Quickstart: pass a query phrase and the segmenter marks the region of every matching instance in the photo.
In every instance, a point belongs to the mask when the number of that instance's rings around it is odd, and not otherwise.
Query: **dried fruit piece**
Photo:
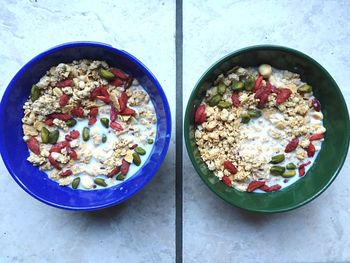
[[[107,184],[104,179],[100,178],[95,178],[94,181],[94,183],[100,186],[105,187],[107,186]]]
[[[312,92],[312,86],[311,86],[307,84],[304,84],[298,88],[298,92],[304,94],[304,93],[308,93]]]
[[[120,172],[124,175],[126,175],[128,173],[130,165],[124,158],[122,161],[122,164],[120,168]]]
[[[73,82],[73,80],[71,79],[65,79],[67,80],[63,80],[57,83],[56,86],[57,87],[61,87],[59,88],[70,86],[72,86]]]
[[[138,145],[139,144],[134,144],[130,147],[128,148],[131,150],[135,149]]]
[[[59,130],[55,130],[51,132],[49,132],[48,141],[51,144],[55,144],[57,141],[59,137]]]
[[[289,153],[295,150],[297,147],[299,143],[299,139],[297,138],[294,139],[288,143],[285,149],[285,153]]]
[[[59,101],[59,105],[62,107],[66,106],[69,100],[69,96],[66,94],[64,94],[60,96]]]
[[[309,165],[310,163],[311,165],[311,161],[307,161],[309,162],[303,163],[300,165],[299,165],[298,169],[299,177],[301,177],[305,175],[305,167]]]
[[[107,80],[111,80],[115,78],[115,76],[111,71],[101,68],[98,71],[99,75],[103,78]]]
[[[84,141],[88,141],[90,138],[90,129],[88,127],[84,127],[83,129],[82,136]]]
[[[133,77],[130,75],[129,75],[127,80],[125,81],[124,88],[127,89],[131,86],[133,81]]]
[[[283,162],[285,158],[285,155],[283,154],[280,154],[273,156],[271,159],[270,163],[275,164],[277,164]]]
[[[53,119],[52,118],[48,118],[43,122],[48,126],[52,126],[53,124]]]
[[[80,183],[80,177],[75,178],[72,182],[72,187],[73,189],[77,189]]]
[[[84,118],[84,111],[81,107],[77,107],[71,110],[71,114],[76,117]]]
[[[71,159],[76,160],[78,159],[78,156],[76,152],[73,148],[71,148],[69,144],[66,146],[67,153],[70,157]]]
[[[88,121],[88,125],[91,126],[97,122],[97,118],[95,117],[91,117]]]
[[[321,132],[320,134],[313,134],[309,137],[309,141],[311,141],[320,140],[324,138],[324,136]]]
[[[282,175],[285,171],[285,167],[281,166],[272,166],[270,169],[270,173],[274,175]]]
[[[119,87],[123,85],[124,83],[124,81],[118,78],[115,79],[110,82],[110,84],[116,87]]]
[[[321,105],[319,101],[315,98],[312,100],[312,107],[313,107],[315,111],[319,112],[321,109]]]
[[[80,132],[76,130],[71,130],[73,131],[70,131],[69,135],[72,139],[76,139],[80,136]]]
[[[134,151],[141,155],[145,155],[146,153],[145,149],[143,149],[143,148],[139,146],[137,147],[133,150],[136,150]]]
[[[48,158],[49,162],[52,166],[58,170],[61,170],[62,169],[58,162],[53,158],[51,154],[48,156]]]
[[[100,121],[102,125],[106,128],[109,128],[109,119],[107,118],[100,118]]]
[[[123,131],[124,130],[122,126],[122,125],[117,122],[112,122],[111,121],[110,126],[113,130],[119,131]]]
[[[118,97],[119,108],[120,106],[120,111],[123,111],[127,106],[128,97],[126,93],[127,92],[122,92],[119,98]]]
[[[96,117],[97,116],[99,111],[97,107],[93,107],[91,108],[90,109],[90,110],[88,114],[90,117]]]
[[[40,91],[39,89],[36,85],[32,85],[30,96],[30,97],[32,101],[33,102],[37,100],[40,96]]]
[[[130,108],[126,108],[118,114],[121,114],[119,115],[130,116],[135,114],[135,110],[134,110]]]
[[[66,141],[63,141],[59,142],[52,146],[49,151],[50,153],[55,152],[60,153],[61,149],[65,148],[68,144],[68,142]]]
[[[270,186],[269,186],[265,184],[264,185],[260,187],[260,189],[266,192],[271,192],[276,191],[280,189],[281,189],[281,185],[277,184]]]
[[[135,152],[132,154],[133,158],[133,163],[137,166],[139,166],[141,163],[141,159],[138,153],[136,152]]]
[[[40,149],[39,142],[35,137],[31,137],[27,142],[27,145],[28,147],[34,154],[39,155],[40,155]]]
[[[203,104],[201,104],[201,106],[200,104],[196,110],[195,115],[195,124],[198,125],[203,124],[201,123],[205,122],[206,118],[206,111],[205,113],[206,106]]]
[[[73,127],[74,126],[78,123],[77,122],[75,119],[71,119],[67,121],[66,120],[66,125],[69,127]]]
[[[307,148],[307,156],[309,157],[313,157],[316,151],[316,150],[315,146],[311,143],[310,143]]]
[[[72,175],[72,171],[69,169],[64,171],[63,171],[58,174],[60,175],[58,176],[65,177]]]
[[[128,78],[128,76],[122,71],[118,69],[114,68],[110,69],[110,70],[114,75],[116,77],[123,80],[127,80]]]
[[[263,77],[264,76],[259,75],[255,82],[255,84],[253,88],[253,92],[255,92],[259,89],[260,89],[262,83]]]
[[[286,88],[280,88],[278,93],[277,94],[276,100],[277,104],[281,104],[283,103],[291,96],[292,92],[290,89]]]
[[[240,105],[239,94],[236,92],[232,92],[231,98],[232,104],[234,107],[239,107]]]
[[[251,181],[248,186],[246,191],[248,192],[252,192],[257,189],[264,185],[265,185],[265,181],[259,180],[254,180],[256,181]]]
[[[108,173],[107,177],[112,178],[112,177],[120,172],[121,166],[117,166],[117,167],[112,170],[112,171]]]
[[[110,113],[110,121],[112,122],[116,120],[117,118],[118,113],[114,106],[111,106]]]
[[[68,114],[58,113],[53,113],[49,115],[49,118],[52,119],[58,119],[63,121],[67,121],[73,118],[72,116]]]
[[[42,127],[41,132],[41,137],[42,143],[48,143],[49,141],[49,131],[46,127]]]
[[[109,97],[105,96],[96,96],[96,98],[106,103],[107,104],[111,103],[112,101]]]
[[[222,182],[229,187],[232,187],[232,182],[230,178],[228,176],[224,175],[222,178]]]
[[[223,164],[225,169],[229,171],[232,174],[236,174],[238,171],[234,164],[230,161],[229,160],[225,160]]]

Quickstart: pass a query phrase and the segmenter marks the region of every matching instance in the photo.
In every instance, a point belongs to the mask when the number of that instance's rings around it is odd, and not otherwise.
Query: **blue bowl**
[[[93,210],[100,209],[115,205],[129,198],[141,189],[154,175],[160,166],[166,154],[169,144],[171,129],[171,118],[169,106],[165,95],[159,83],[149,70],[138,60],[127,52],[113,48],[106,44],[91,42],[74,42],[60,45],[38,55],[29,62],[17,73],[8,86],[3,96],[0,107],[0,151],[5,164],[12,177],[27,193],[39,200],[55,207],[73,210]],[[123,183],[106,189],[89,191],[79,190],[74,190],[68,187],[62,187],[52,180],[43,172],[26,160],[29,155],[28,149],[22,138],[23,134],[21,120],[23,116],[23,105],[30,93],[31,86],[38,81],[50,67],[63,63],[68,63],[83,58],[106,61],[111,66],[119,68],[133,75],[140,83],[150,96],[155,108],[158,122],[157,123],[156,137],[153,149],[148,159],[137,173]]]

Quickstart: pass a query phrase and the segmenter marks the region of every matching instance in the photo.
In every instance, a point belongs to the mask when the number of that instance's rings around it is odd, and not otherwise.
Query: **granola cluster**
[[[288,161],[299,166],[321,148],[321,140],[325,131],[322,121],[323,117],[319,103],[313,96],[311,86],[302,82],[299,75],[291,72],[273,69],[268,65],[263,65],[259,69],[236,67],[225,74],[219,75],[212,88],[207,91],[206,96],[196,112],[195,121],[197,125],[195,137],[201,157],[211,171],[227,185],[243,191],[251,191],[249,186],[252,182],[261,181],[257,185],[266,191],[279,190],[281,186],[268,189],[268,184],[281,181],[281,175],[285,178],[294,176],[295,172],[286,170],[285,167],[280,167],[280,172],[271,167],[271,158],[276,155],[284,156],[282,161],[278,162]],[[290,151],[286,148],[292,140],[298,141],[296,147]],[[318,139],[310,141],[310,137],[316,134],[320,134]],[[302,177],[300,169],[298,174]]]
[[[153,105],[148,95],[145,91],[133,77],[116,68],[110,68],[105,61],[93,61],[84,59],[67,64],[63,63],[53,67],[32,88],[30,96],[24,105],[24,115],[22,119],[24,138],[30,150],[30,155],[27,160],[42,170],[47,171],[50,178],[57,181],[61,185],[71,185],[74,189],[80,185],[80,175],[86,175],[81,182],[82,187],[87,189],[112,185],[118,180],[124,180],[131,164],[140,165],[142,157],[147,152],[143,149],[151,145],[155,136],[155,125],[157,121]]]

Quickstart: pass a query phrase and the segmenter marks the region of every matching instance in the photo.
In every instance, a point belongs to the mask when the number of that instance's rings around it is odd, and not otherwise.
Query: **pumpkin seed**
[[[282,177],[286,177],[287,178],[292,177],[296,175],[296,171],[294,170],[287,170],[289,171],[285,171],[282,175]]]
[[[245,90],[249,91],[253,90],[255,83],[255,78],[253,76],[249,76],[245,81],[244,84]]]
[[[78,185],[79,187],[80,181],[80,177],[75,178],[72,182],[72,187],[73,189],[77,189]]]
[[[123,181],[126,177],[126,175],[125,175],[121,173],[117,175],[116,180]]]
[[[247,124],[245,123],[249,123],[250,119],[250,117],[248,113],[247,112],[243,112],[242,114],[241,112],[241,122]]]
[[[226,91],[226,87],[224,83],[220,83],[218,86],[217,91],[218,94],[223,95]]]
[[[261,111],[257,110],[248,110],[248,113],[251,118],[258,118],[262,115]]]
[[[46,144],[47,143],[49,142],[49,133],[50,133],[48,129],[46,127],[42,127],[41,132],[41,138],[42,142]]]
[[[236,91],[240,91],[244,89],[244,83],[240,81],[234,81],[231,85],[231,90]]]
[[[285,167],[279,166],[272,166],[270,169],[270,173],[274,175],[282,175],[285,171]]]
[[[52,132],[49,132],[48,138],[48,142],[51,144],[55,144],[57,141],[59,137],[59,130],[56,130]]]
[[[95,178],[94,181],[94,183],[100,186],[105,187],[107,186],[107,184],[104,179],[100,178]]]
[[[114,74],[108,70],[101,68],[100,68],[98,72],[99,72],[99,75],[103,78],[107,80],[111,80],[115,78]]]
[[[311,86],[307,84],[304,84],[298,88],[298,92],[303,93],[308,93],[312,92],[312,86]]]
[[[71,119],[66,121],[66,125],[69,127],[72,127],[76,125],[77,123],[78,122],[74,119]]]
[[[143,148],[138,146],[138,147],[135,148],[134,151],[139,154],[141,155],[145,155],[146,153],[145,149],[143,149]]]
[[[217,106],[222,109],[224,108],[228,108],[232,106],[232,104],[230,102],[226,101],[220,101]]]
[[[285,158],[285,155],[283,154],[278,154],[280,155],[276,155],[272,157],[270,163],[275,164],[277,164],[283,162]]]
[[[106,128],[109,128],[109,119],[107,118],[100,118],[100,121],[102,125]]]
[[[32,101],[33,102],[37,100],[40,96],[40,91],[38,87],[39,86],[33,85],[32,85],[30,97]]]
[[[102,143],[105,143],[107,140],[107,136],[108,135],[104,134],[102,136]]]
[[[217,105],[220,101],[222,97],[220,94],[217,94],[211,98],[208,103],[209,105],[209,106],[213,107]]]
[[[90,138],[90,129],[88,127],[84,127],[83,130],[82,136],[84,141],[88,141]]]
[[[133,156],[133,163],[137,166],[139,166],[141,163],[141,159],[138,153],[136,152],[134,152],[132,156]]]
[[[147,141],[148,144],[153,144],[154,140],[153,142],[153,139],[149,138]]]
[[[293,163],[288,163],[286,166],[287,169],[289,170],[293,170],[297,168],[295,164]]]

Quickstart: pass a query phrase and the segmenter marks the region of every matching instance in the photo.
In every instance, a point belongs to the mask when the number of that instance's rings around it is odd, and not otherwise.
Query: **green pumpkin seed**
[[[49,142],[49,133],[50,133],[48,129],[46,127],[42,127],[41,132],[41,138],[42,142],[46,144],[47,143]]]
[[[274,175],[282,175],[285,171],[285,167],[279,166],[272,166],[270,169],[270,173]]]
[[[232,106],[232,104],[230,102],[226,101],[220,101],[217,106],[222,109],[224,108],[228,108]]]
[[[72,127],[76,125],[77,123],[78,122],[74,119],[71,119],[66,121],[66,125],[69,127]]]
[[[285,171],[282,175],[282,177],[283,177],[287,178],[292,177],[296,175],[296,171],[294,170],[287,170],[289,171]]]
[[[102,125],[106,128],[109,128],[109,119],[107,118],[100,118],[100,121]]]
[[[95,178],[94,181],[94,183],[100,186],[105,187],[107,186],[107,184],[104,179],[100,178]]]
[[[145,149],[143,149],[143,148],[139,146],[135,148],[134,151],[139,154],[141,155],[145,155],[146,153]]]
[[[277,164],[283,162],[285,158],[285,155],[283,154],[278,154],[280,155],[276,155],[272,157],[270,163],[275,164]]]
[[[217,91],[218,94],[223,95],[226,91],[226,87],[224,83],[220,83],[218,86]]]
[[[293,170],[297,168],[295,164],[293,163],[288,163],[286,166],[287,169],[289,170]]]
[[[40,92],[39,88],[35,85],[32,85],[30,97],[32,101],[33,102],[37,100],[40,96]]]
[[[49,131],[48,142],[51,144],[55,144],[57,141],[59,137],[59,130],[54,130],[56,131],[50,132]]]
[[[108,135],[104,134],[102,136],[102,143],[105,143],[107,140],[107,136]]]
[[[244,89],[244,83],[240,81],[234,81],[231,85],[231,87],[230,87],[232,91],[240,91]]]
[[[243,112],[242,114],[241,112],[241,122],[246,124],[249,123],[250,119],[250,117],[248,113],[247,112]]]
[[[148,145],[149,144],[153,144],[154,140],[153,142],[153,138],[152,140],[151,138],[147,140]]]
[[[257,110],[248,110],[248,113],[251,118],[258,118],[262,115],[261,111]]]
[[[103,78],[107,80],[111,80],[115,78],[114,74],[108,70],[101,68],[100,68],[98,72],[99,72],[99,75]]]
[[[73,189],[77,189],[78,185],[79,187],[80,181],[80,177],[75,178],[72,182],[72,187]]]
[[[127,176],[121,173],[117,175],[116,180],[122,181],[125,180],[126,177]]]
[[[255,78],[253,76],[249,76],[245,81],[244,84],[245,90],[249,91],[253,90],[255,83]]]
[[[90,129],[88,127],[84,127],[83,129],[82,136],[84,141],[88,141],[90,138]]]
[[[217,94],[211,98],[208,103],[209,105],[209,106],[213,107],[217,105],[220,101],[222,97],[220,94]]]
[[[298,92],[303,93],[308,93],[312,92],[312,86],[311,86],[307,84],[304,84],[298,88]]]
[[[138,153],[136,152],[134,152],[132,156],[133,156],[133,163],[137,166],[139,166],[141,163],[141,159]]]

